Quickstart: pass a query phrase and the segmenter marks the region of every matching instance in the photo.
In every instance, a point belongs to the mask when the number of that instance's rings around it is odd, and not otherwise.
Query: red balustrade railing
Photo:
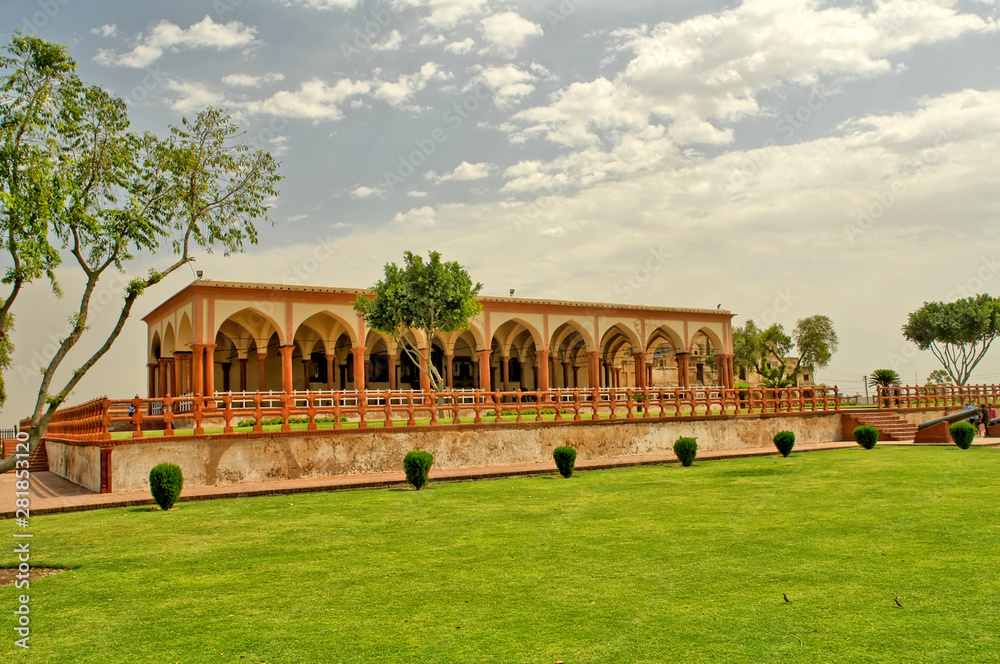
[[[102,397],[79,405],[59,408],[53,416],[46,430],[46,437],[57,438],[69,440],[110,440],[107,397]],[[20,431],[28,431],[31,425],[30,417],[20,421]]]
[[[547,391],[505,391],[449,390],[442,392],[396,391],[269,393],[218,393],[214,395],[113,400],[102,398],[79,406],[58,410],[46,436],[71,440],[109,440],[112,431],[129,431],[135,439],[154,429],[171,436],[178,427],[203,435],[206,421],[228,434],[239,426],[249,426],[252,432],[262,432],[266,422],[280,421],[282,431],[289,431],[293,422],[305,423],[308,431],[318,430],[320,424],[330,424],[334,430],[343,429],[346,421],[364,429],[375,422],[383,426],[436,426],[461,423],[463,419],[476,424],[542,422],[548,414],[554,422],[608,419],[665,419],[763,414],[799,414],[840,411],[837,388],[685,388],[555,389]]]
[[[940,407],[987,404],[1000,401],[1000,385],[969,385],[963,386],[945,385],[943,386],[901,386],[879,387],[877,394],[877,406],[881,409],[914,409]]]

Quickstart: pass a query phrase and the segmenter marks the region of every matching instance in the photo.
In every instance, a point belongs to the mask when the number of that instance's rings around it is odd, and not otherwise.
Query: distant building
[[[427,379],[397,347],[394,340],[367,328],[350,305],[363,289],[257,283],[196,280],[146,314],[149,396],[215,392],[382,389],[427,389]],[[450,387],[497,390],[678,385],[733,385],[732,313],[718,309],[698,309],[504,297],[479,297],[484,311],[473,319],[469,330],[431,338],[431,358]],[[427,343],[417,332],[411,335],[420,346]]]

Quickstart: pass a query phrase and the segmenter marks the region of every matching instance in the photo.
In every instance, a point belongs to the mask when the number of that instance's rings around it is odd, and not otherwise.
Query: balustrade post
[[[144,434],[141,427],[143,419],[142,408],[142,398],[137,394],[131,402],[130,407],[133,427],[132,438],[141,438]]]
[[[254,424],[252,430],[254,432],[262,432],[262,394],[258,391],[254,396]]]
[[[193,395],[192,401],[194,424],[193,435],[204,435],[204,428],[202,427],[203,413],[203,400],[200,395]]]
[[[224,425],[223,433],[233,433],[232,419],[233,415],[232,404],[232,398],[230,393],[227,392],[222,395],[224,410],[223,409]]]
[[[366,418],[367,410],[367,392],[363,389],[358,391],[358,398],[357,405],[359,417],[359,428],[367,428],[367,422]],[[363,383],[363,377],[362,379],[362,385]]]
[[[172,436],[174,432],[172,425],[174,418],[172,407],[174,400],[169,394],[166,394],[163,399],[163,411],[162,415],[165,425],[164,432],[164,436]]]
[[[308,391],[306,396],[307,402],[307,414],[308,418],[307,429],[309,431],[313,431],[317,430],[316,418],[317,412],[316,404],[315,403],[317,395],[311,391]]]

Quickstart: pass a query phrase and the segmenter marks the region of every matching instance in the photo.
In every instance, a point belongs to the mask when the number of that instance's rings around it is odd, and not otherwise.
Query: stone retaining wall
[[[689,419],[682,421],[616,421],[547,423],[543,424],[463,425],[452,427],[375,428],[327,433],[290,432],[201,437],[151,438],[115,441],[111,458],[111,488],[115,492],[147,489],[149,469],[162,461],[180,464],[187,486],[227,484],[288,479],[399,472],[404,454],[412,449],[425,449],[435,456],[435,468],[464,468],[552,461],[552,450],[559,445],[575,446],[581,459],[669,454],[677,437],[696,436],[701,450],[727,450],[770,446],[775,432],[786,429],[795,432],[798,443],[827,442],[840,439],[841,419],[839,414]],[[98,446],[82,444],[70,445],[56,442],[49,448],[53,473],[97,492],[100,487]]]

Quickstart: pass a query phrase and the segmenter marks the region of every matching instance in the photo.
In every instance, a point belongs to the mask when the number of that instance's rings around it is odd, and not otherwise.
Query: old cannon
[[[919,424],[914,443],[952,443],[948,429],[950,424],[961,421],[980,418],[978,410],[962,410]],[[1000,417],[990,423],[996,422],[1000,423]]]

